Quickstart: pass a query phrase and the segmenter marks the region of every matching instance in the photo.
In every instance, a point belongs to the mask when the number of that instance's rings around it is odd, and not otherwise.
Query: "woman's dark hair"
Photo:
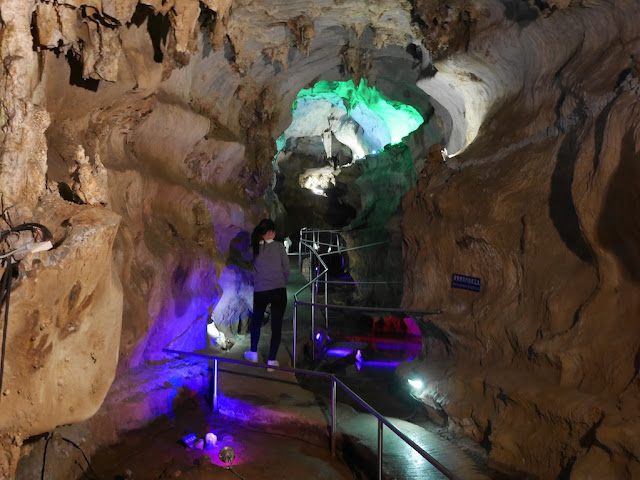
[[[263,235],[270,231],[275,231],[276,227],[275,223],[270,219],[263,219],[254,229],[251,235],[251,244],[253,252],[254,258],[258,255],[259,251],[259,246]]]

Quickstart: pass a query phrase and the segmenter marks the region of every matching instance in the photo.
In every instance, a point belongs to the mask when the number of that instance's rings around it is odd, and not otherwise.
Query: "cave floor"
[[[243,478],[247,480],[303,478],[324,479],[376,479],[377,421],[345,394],[338,392],[337,425],[337,458],[330,457],[328,423],[330,419],[328,383],[322,379],[260,369],[220,362],[218,412],[214,414],[201,397],[188,395],[175,400],[171,416],[160,416],[145,428],[124,433],[117,444],[99,450],[92,455],[92,466],[104,479]],[[398,383],[393,369],[358,369],[350,359],[324,366],[321,359],[311,363],[303,358],[303,346],[299,345],[299,368],[315,368],[334,373],[404,433],[462,479],[489,479],[482,453],[458,439],[446,438],[446,431],[429,421],[422,406],[410,398]],[[384,479],[440,479],[445,477],[387,429],[383,429]],[[288,289],[289,301],[278,359],[283,367],[290,367],[293,329],[291,323],[293,304],[292,293],[306,283],[292,258],[292,278]],[[187,449],[180,440],[191,431],[201,439],[209,430],[219,438],[216,446],[209,449]],[[247,336],[236,336],[234,345],[225,352],[216,350],[209,353],[241,361],[251,339]],[[261,363],[265,364],[270,334],[270,324],[262,327],[259,350]],[[219,450],[226,446],[232,447],[236,455],[231,472],[218,458]],[[303,312],[299,312],[299,337],[309,337],[304,325],[309,323]]]
[[[183,404],[173,417],[161,416],[146,428],[125,434],[117,444],[96,452],[92,457],[93,470],[103,479],[133,479],[140,480],[181,478],[190,480],[210,478],[223,479],[243,478],[247,480],[312,478],[317,479],[353,479],[353,475],[347,466],[331,456],[327,447],[319,442],[306,441],[287,435],[239,424],[226,422],[202,408],[195,403],[188,405]],[[208,430],[217,436],[217,444],[210,448],[186,448],[181,439],[192,432],[202,439]],[[230,465],[219,460],[219,451],[225,447],[232,447],[235,457],[231,465],[232,471],[226,468]]]

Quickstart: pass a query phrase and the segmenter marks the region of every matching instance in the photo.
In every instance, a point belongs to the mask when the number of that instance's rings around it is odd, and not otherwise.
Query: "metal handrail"
[[[443,310],[428,311],[404,309],[400,308],[392,307],[359,306],[338,305],[326,304],[317,304],[299,301],[298,305],[311,306],[318,305],[329,309],[340,310],[346,310],[366,312],[374,311],[377,312],[384,312],[403,313],[415,315],[439,315],[443,313]]]
[[[323,274],[326,282],[328,279],[328,268],[326,264],[318,254],[316,250],[304,240],[300,239],[300,251],[302,251],[302,245],[304,245],[308,248],[310,253],[309,270],[309,282],[302,287],[293,294],[294,301],[293,322],[293,366],[296,367],[297,352],[297,314],[298,294],[299,294],[308,287],[311,286],[311,294],[312,302],[315,303],[317,292],[317,281]],[[324,270],[311,280],[312,265],[311,258],[311,254],[315,254],[318,260],[322,265]],[[311,311],[311,331],[315,332],[315,305]],[[328,309],[325,309],[325,318],[326,328],[328,328]],[[325,282],[325,304],[328,296],[328,284]],[[315,357],[315,352],[313,351],[311,356]]]
[[[304,305],[311,306],[311,331],[313,336],[315,330],[315,319],[316,307],[324,307],[325,311],[325,328],[328,329],[329,316],[328,293],[328,267],[321,257],[328,255],[366,248],[386,243],[387,241],[376,242],[355,247],[341,248],[340,241],[338,235],[342,231],[332,230],[317,230],[302,228],[300,232],[298,255],[298,262],[300,267],[301,265],[303,246],[307,248],[309,252],[309,282],[299,289],[293,295],[294,302],[293,317],[293,333],[292,360],[294,368],[297,366],[297,327],[298,305]],[[338,251],[334,252],[328,252],[321,254],[316,250],[315,246],[320,244],[319,237],[319,233],[331,233],[330,242],[322,244],[333,246],[331,242],[334,233],[336,233]],[[323,266],[324,270],[320,272],[312,279],[312,255],[314,255]],[[301,302],[298,299],[298,295],[311,285],[311,303]],[[316,303],[318,283],[324,283],[324,296],[325,304]],[[312,359],[315,359],[315,348],[312,348]],[[394,311],[385,309],[374,309],[373,311]],[[374,282],[358,282],[354,284],[365,284]],[[310,233],[313,240],[309,241],[307,239]],[[324,281],[319,279],[324,275]],[[371,309],[360,311],[372,311]]]
[[[368,244],[345,248],[340,248],[338,251],[334,252],[326,252],[321,254],[317,254],[320,256],[329,255],[336,253],[341,253],[349,251],[361,249],[386,243],[388,243],[388,241],[382,241],[380,242],[376,242]]]
[[[347,230],[333,229],[311,229],[304,227],[299,231],[301,232],[310,233],[308,232],[328,233],[341,233]]]
[[[295,300],[297,299],[297,295],[307,288],[326,272],[328,268],[326,264],[320,257],[317,253],[314,248],[305,241],[301,241],[300,243],[305,245],[306,247],[310,249],[310,253],[315,253],[318,260],[322,265],[326,269],[311,280],[311,262],[309,267],[310,273],[310,280],[303,286],[296,291],[293,295]]]
[[[346,281],[334,280],[328,281],[318,280],[318,283],[339,284],[395,284],[400,284],[403,282],[395,281]]]
[[[377,476],[378,480],[382,480],[383,434],[383,425],[388,428],[432,465],[446,477],[451,480],[457,479],[449,470],[402,432],[339,379],[332,374],[302,369],[266,365],[221,357],[215,355],[181,351],[165,348],[163,352],[202,358],[213,360],[213,389],[212,408],[214,412],[218,412],[218,361],[274,370],[326,378],[331,381],[331,408],[330,445],[332,457],[336,455],[336,415],[337,403],[336,386],[341,387],[345,392],[378,420]],[[270,376],[264,379],[272,379]]]

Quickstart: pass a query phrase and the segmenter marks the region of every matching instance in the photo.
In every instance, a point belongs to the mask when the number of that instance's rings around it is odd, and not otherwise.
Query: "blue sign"
[[[451,288],[457,288],[464,289],[473,291],[478,292],[480,291],[481,283],[481,279],[477,277],[473,277],[459,274],[453,274],[452,279]]]

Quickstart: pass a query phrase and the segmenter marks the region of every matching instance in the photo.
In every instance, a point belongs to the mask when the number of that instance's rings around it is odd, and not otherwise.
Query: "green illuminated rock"
[[[400,143],[405,136],[417,129],[424,121],[416,109],[406,104],[388,99],[373,87],[369,87],[367,81],[363,79],[356,88],[352,80],[342,82],[320,81],[311,88],[301,90],[292,107],[292,114],[296,111],[299,101],[303,99],[322,100],[328,101],[337,108],[343,108],[360,124],[370,124],[379,122],[385,125],[391,144]],[[378,118],[374,119],[367,118],[372,114]]]

